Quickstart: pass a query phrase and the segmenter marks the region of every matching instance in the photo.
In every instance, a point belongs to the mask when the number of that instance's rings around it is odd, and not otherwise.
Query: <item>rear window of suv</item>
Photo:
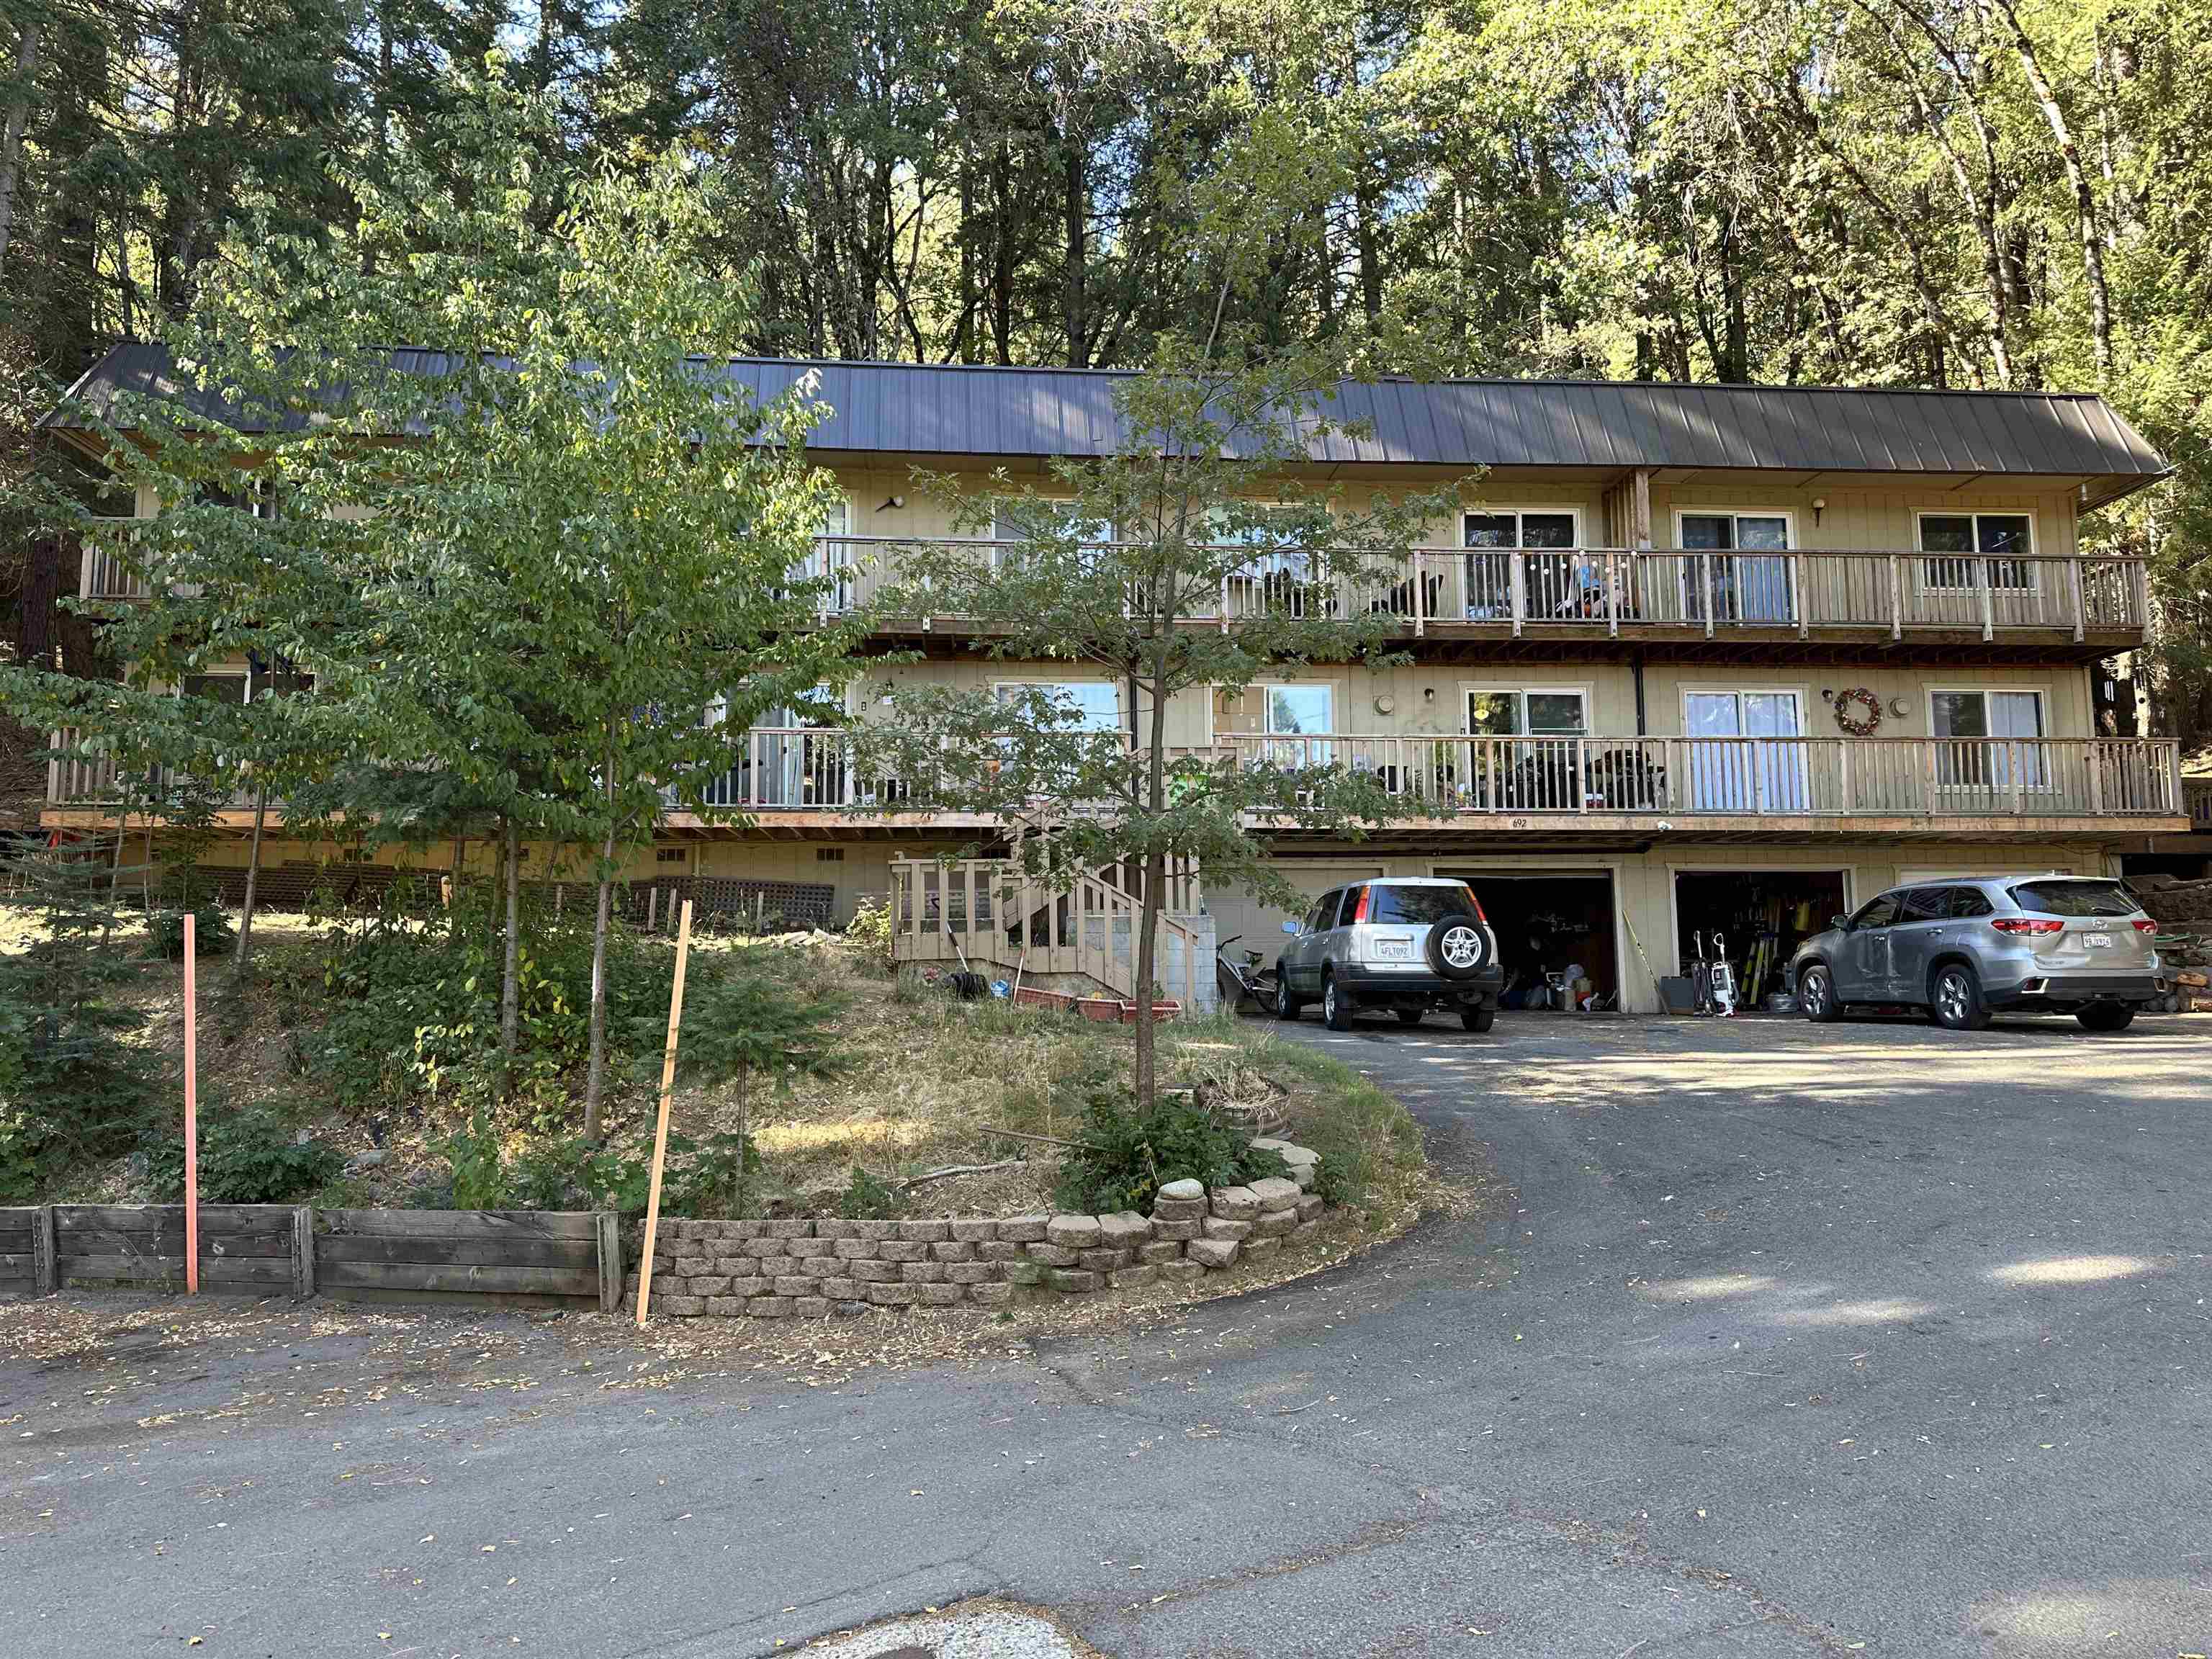
[[[1431,926],[1450,915],[1469,912],[1472,908],[1466,889],[1455,886],[1392,886],[1377,884],[1371,889],[1368,919],[1370,923]]]
[[[2132,915],[2138,908],[2136,899],[2117,883],[2105,880],[2042,880],[2014,885],[2009,890],[2012,899],[2024,910],[2064,917],[2118,917]]]

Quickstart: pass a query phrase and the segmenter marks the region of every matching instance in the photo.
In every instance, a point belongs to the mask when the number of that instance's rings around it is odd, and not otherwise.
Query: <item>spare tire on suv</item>
[[[1430,926],[1424,945],[1424,953],[1431,969],[1446,981],[1462,981],[1474,978],[1486,965],[1488,951],[1487,931],[1473,914],[1462,911],[1445,915]]]

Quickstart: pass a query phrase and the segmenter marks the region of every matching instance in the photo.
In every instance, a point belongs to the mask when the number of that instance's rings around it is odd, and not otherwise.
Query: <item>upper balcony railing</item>
[[[2130,738],[1936,738],[1421,736],[1224,734],[1211,745],[1174,751],[1218,766],[1340,767],[1373,777],[1415,819],[1631,814],[1670,818],[2179,817],[2185,810],[2175,743]],[[849,730],[793,727],[749,730],[732,766],[703,792],[708,808],[744,814],[856,814],[897,809],[911,793],[899,781],[869,773]],[[143,802],[170,793],[173,779],[143,780],[120,792],[111,762],[61,757],[50,763],[50,802],[58,805]],[[76,733],[62,732],[54,746],[67,749]],[[2196,797],[2186,810],[2203,814],[2205,799]]]
[[[1668,630],[1712,636],[1751,630],[1807,637],[1820,629],[1885,634],[1896,640],[1917,630],[1978,634],[1982,639],[2031,632],[2070,635],[2141,633],[2148,613],[2144,569],[2140,559],[2075,556],[1953,554],[1891,550],[1710,550],[1587,549],[1532,550],[1419,548],[1400,556],[1389,569],[1354,577],[1316,571],[1304,556],[1260,552],[1192,617],[1200,623],[1279,616],[1342,619],[1382,614],[1413,635],[1602,631],[1609,637]],[[899,555],[914,539],[836,536],[818,540],[804,574],[828,580],[822,611],[832,616],[876,605],[896,582]],[[143,600],[148,588],[124,556],[133,520],[108,520],[82,544],[79,593],[87,599]],[[1004,541],[939,539],[930,545],[955,549],[985,566],[1021,556],[1022,544]]]
[[[1338,618],[1386,614],[1411,634],[1602,629],[1609,637],[1667,629],[1711,636],[1750,629],[1808,637],[1815,629],[1883,632],[1896,639],[1917,629],[1978,633],[1983,639],[2030,630],[2070,635],[2140,632],[2148,611],[2141,560],[2069,556],[1951,554],[1892,550],[1711,550],[1589,549],[1530,550],[1419,548],[1400,556],[1391,569],[1356,577],[1316,574],[1303,556],[1258,553],[1193,619],[1205,622],[1273,616]],[[832,615],[875,605],[896,582],[899,550],[915,543],[885,538],[839,537],[820,540],[807,572],[832,583],[823,609]],[[1020,556],[1018,543],[946,540],[931,544],[965,550],[981,564]]]

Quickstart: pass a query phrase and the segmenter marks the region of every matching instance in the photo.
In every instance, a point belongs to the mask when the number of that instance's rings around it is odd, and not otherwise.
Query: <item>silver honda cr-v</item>
[[[1980,1029],[1996,1011],[2072,1013],[2090,1030],[2115,1031],[2127,1028],[2137,1010],[2166,992],[2155,946],[2157,927],[2124,884],[2115,879],[2055,875],[1967,878],[1890,889],[1798,947],[1790,970],[1801,1011],[1812,1021],[1834,1021],[1852,1004],[1925,1006],[1937,1023],[1950,1029]]]
[[[1472,890],[1462,881],[1439,878],[1379,878],[1331,890],[1315,901],[1303,921],[1285,923],[1288,939],[1279,963],[1278,1015],[1295,1021],[1308,1000],[1320,1001],[1325,1023],[1335,1030],[1349,1030],[1357,1011],[1389,1006],[1407,1024],[1415,1024],[1432,1008],[1455,1008],[1467,1030],[1491,1030],[1504,978],[1497,943]]]

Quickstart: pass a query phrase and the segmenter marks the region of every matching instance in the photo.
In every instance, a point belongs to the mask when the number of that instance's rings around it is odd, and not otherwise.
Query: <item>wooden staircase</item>
[[[899,963],[961,964],[991,976],[1079,975],[1123,999],[1136,1000],[1135,945],[1141,901],[1122,884],[1127,872],[1119,866],[1082,875],[1061,890],[1030,878],[1014,860],[970,859],[952,860],[894,860],[891,866],[892,956]],[[1212,969],[1199,935],[1170,914],[1162,914],[1156,945],[1155,971],[1164,995],[1195,1006],[1201,983],[1211,986]],[[1170,878],[1166,905],[1170,912],[1196,908],[1197,881],[1186,872]]]

